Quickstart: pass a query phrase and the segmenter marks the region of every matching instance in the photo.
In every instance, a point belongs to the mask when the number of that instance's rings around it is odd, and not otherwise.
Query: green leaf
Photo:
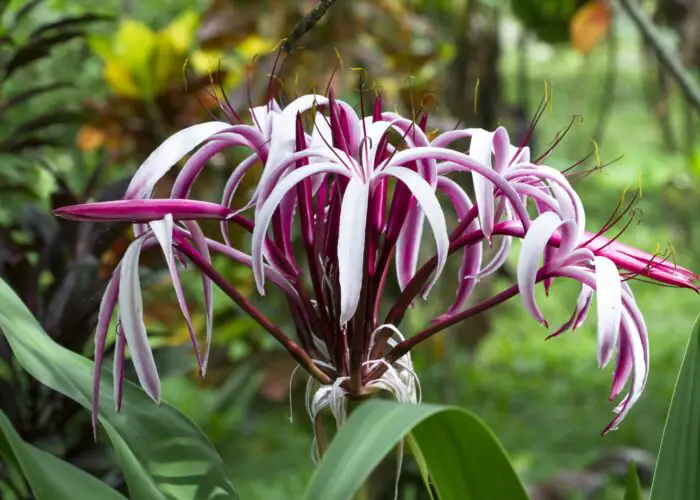
[[[412,433],[431,474],[432,482],[441,499],[478,500],[500,499],[527,500],[527,496],[504,450],[489,429],[474,415],[460,408],[431,405],[411,405],[379,400],[373,400],[362,404],[350,417],[332,441],[307,490],[306,499],[349,499],[362,485],[380,462],[408,433]]]
[[[633,461],[630,461],[628,469],[627,477],[626,482],[626,489],[625,493],[624,500],[643,500],[642,488],[640,483],[635,464]]]
[[[103,500],[125,500],[125,497],[109,486],[91,475],[72,465],[23,441],[13,428],[11,423],[4,413],[0,411],[0,454],[9,463],[20,471],[28,483],[37,500],[71,500],[81,498],[93,498]]]
[[[238,498],[220,457],[200,429],[175,408],[165,403],[158,406],[135,384],[125,380],[122,413],[116,413],[110,376],[106,372],[102,379],[99,406],[99,419],[113,444],[128,485],[131,498],[154,500],[218,500]],[[91,405],[94,363],[89,360],[58,345],[46,334],[21,301],[4,281],[0,280],[0,325],[16,358],[27,371],[43,384],[63,394],[89,409]]]
[[[700,498],[700,483],[697,479],[697,472],[700,467],[700,340],[700,320],[697,320],[687,346],[676,384],[665,426],[653,480],[650,498],[656,500],[682,500]]]
[[[60,89],[69,87],[72,85],[67,82],[59,82],[55,83],[34,86],[10,96],[0,104],[0,117],[9,110],[16,106],[25,104],[30,100],[37,96]]]
[[[86,14],[79,16],[66,18],[40,26],[33,30],[29,36],[31,38],[39,36],[44,36],[46,32],[55,31],[67,28],[75,28],[75,27],[93,23],[97,21],[108,21],[113,20],[114,17],[97,14]]]
[[[31,40],[26,44],[20,47],[11,57],[5,68],[5,79],[9,78],[15,71],[49,55],[52,49],[73,39],[85,36],[82,31],[64,31],[56,34]]]

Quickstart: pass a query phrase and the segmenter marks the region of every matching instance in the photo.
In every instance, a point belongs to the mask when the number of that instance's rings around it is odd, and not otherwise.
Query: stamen
[[[574,115],[568,125],[558,131],[553,142],[545,152],[537,158],[531,162],[537,164],[541,161],[549,156],[553,151],[561,142],[566,135],[571,129],[578,119],[580,124],[583,120],[583,117],[580,115]],[[596,158],[597,156],[597,145],[596,147]]]
[[[226,105],[229,111],[241,125],[243,121],[237,113],[231,104],[225,91],[223,83],[223,78],[221,78],[222,73],[221,68],[221,59],[219,59],[218,64],[218,73],[220,76],[219,83],[219,87],[223,97],[224,102]]]

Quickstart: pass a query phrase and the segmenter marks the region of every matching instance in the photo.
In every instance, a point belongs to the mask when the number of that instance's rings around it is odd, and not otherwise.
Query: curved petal
[[[539,323],[547,326],[545,319],[538,307],[535,298],[535,284],[540,260],[549,241],[562,223],[561,219],[553,212],[545,212],[534,221],[528,230],[524,238],[518,262],[517,273],[518,284],[525,308],[533,317]]]
[[[149,197],[156,183],[179,161],[194,148],[214,135],[224,130],[231,128],[231,124],[226,122],[218,122],[214,121],[195,125],[184,129],[174,134],[167,139],[143,162],[134,175],[126,191],[124,199],[132,199]]]
[[[198,342],[182,287],[178,270],[173,250],[173,220],[171,215],[167,214],[161,221],[154,221],[149,224],[153,233],[162,249],[175,291],[178,303],[185,319],[201,375],[203,372],[203,367]]]
[[[581,291],[577,300],[577,303],[573,312],[569,319],[559,328],[553,333],[547,337],[547,339],[555,337],[570,329],[574,330],[582,324],[586,316],[592,300],[593,289],[583,283],[582,285]]]
[[[122,261],[120,276],[119,303],[119,315],[136,373],[140,383],[148,395],[158,403],[160,400],[160,382],[152,351],[150,347],[145,326],[143,320],[143,307],[139,276],[139,258],[144,240],[143,236],[133,241],[128,248]]]
[[[424,216],[422,209],[414,200],[411,200],[405,220],[399,234],[396,245],[396,255],[395,259],[399,288],[403,291],[415,274],[419,255],[419,247],[422,237],[423,232]]]
[[[206,339],[205,352],[202,360],[201,371],[203,377],[206,373],[211,348],[213,327],[213,307],[214,305],[212,293],[212,283],[209,277],[205,273],[201,273],[205,309],[206,327]],[[185,228],[190,232],[195,249],[197,250],[205,261],[211,263],[211,258],[205,235],[196,221],[184,221]]]
[[[445,266],[449,247],[449,241],[444,214],[433,189],[419,174],[406,168],[398,167],[387,167],[374,178],[379,179],[386,176],[394,177],[403,183],[411,192],[420,206],[432,229],[437,247],[437,265],[433,277],[425,289],[423,296],[427,296]]]
[[[93,382],[92,415],[91,413],[93,432],[96,436],[97,429],[99,396],[105,345],[110,323],[118,298],[120,278],[120,264],[115,270],[108,283],[100,303],[98,314],[95,339],[95,353],[94,358],[95,362]]]
[[[256,150],[256,146],[245,138],[237,134],[224,132],[219,134],[192,155],[185,164],[179,173],[171,190],[170,198],[184,198],[188,197],[193,184],[208,161],[214,156],[226,148],[238,146],[246,146],[252,150]],[[259,157],[262,153],[256,152],[252,156]]]
[[[342,201],[340,217],[338,243],[338,267],[341,299],[340,304],[340,325],[346,324],[353,316],[359,301],[363,278],[365,237],[370,185],[353,178],[347,185]]]
[[[476,201],[479,211],[479,218],[484,234],[489,240],[493,230],[495,211],[495,201],[493,185],[480,175],[476,174],[472,176]],[[487,168],[492,169],[492,147],[494,134],[482,129],[477,129],[474,133],[472,137],[469,151],[471,156]]]
[[[499,173],[503,173],[509,165],[511,158],[511,147],[509,137],[507,131],[504,127],[498,127],[493,134],[493,138],[492,143],[495,162],[494,169]]]
[[[392,156],[385,164],[385,168],[396,165],[402,165],[426,158],[442,161],[450,162],[450,171],[468,171],[482,176],[500,190],[508,201],[526,230],[530,224],[530,217],[519,195],[507,180],[492,169],[485,166],[468,155],[443,148],[429,147],[418,147],[401,151]],[[480,207],[477,198],[477,205]],[[449,172],[445,169],[444,173]]]
[[[171,214],[174,220],[213,219],[224,219],[232,215],[233,211],[218,204],[208,202],[184,199],[139,199],[135,200],[124,200],[97,202],[62,207],[54,210],[53,214],[68,220],[81,221],[113,221],[136,222],[148,222],[161,219],[167,214]]]
[[[482,129],[473,128],[464,129],[454,130],[444,132],[439,135],[432,141],[430,145],[436,147],[447,147],[452,143],[462,139],[471,138],[476,131]]]
[[[622,312],[622,287],[619,273],[614,263],[605,257],[596,257],[594,261],[596,279],[598,322],[598,363],[601,368],[607,365],[617,344]]]
[[[270,136],[270,140],[269,151],[266,166],[270,165],[275,166],[296,150],[296,130],[295,125],[297,114],[305,111],[317,105],[325,105],[329,101],[326,97],[319,95],[309,94],[300,97],[288,104],[279,114],[275,113],[271,115],[272,125]],[[261,183],[266,180],[266,168],[261,179]]]
[[[250,170],[251,167],[257,163],[258,159],[257,155],[250,155],[239,164],[232,173],[225,184],[221,205],[225,207],[230,208],[236,191],[246,173]],[[220,224],[222,235],[227,245],[231,245],[227,221],[223,220]],[[256,200],[253,196],[249,203],[236,212],[240,212],[248,208],[254,204]]]
[[[441,320],[459,311],[463,308],[472,292],[476,286],[482,262],[482,247],[481,242],[465,247],[458,275],[459,281],[455,300],[444,315],[440,316],[436,321]],[[464,191],[456,182],[441,176],[438,180],[438,189],[442,190],[450,199],[457,213],[458,219],[462,220],[473,206],[472,202]],[[465,229],[469,231],[478,229],[478,222],[475,220]]]
[[[313,175],[321,173],[333,173],[340,176],[349,177],[350,175],[346,168],[332,163],[322,163],[302,167],[291,172],[280,180],[256,215],[255,223],[252,238],[252,265],[257,288],[260,294],[264,295],[263,251],[264,239],[268,228],[274,214],[285,195],[301,181]]]

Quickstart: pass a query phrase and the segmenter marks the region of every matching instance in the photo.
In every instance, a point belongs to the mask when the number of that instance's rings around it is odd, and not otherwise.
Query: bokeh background
[[[101,288],[129,242],[125,226],[97,226],[53,220],[50,209],[89,199],[119,199],[133,171],[161,141],[180,128],[220,115],[215,96],[226,97],[243,116],[249,104],[261,105],[270,89],[283,102],[314,89],[323,93],[332,77],[335,94],[357,106],[361,77],[367,102],[380,92],[385,106],[409,115],[421,107],[430,111],[429,129],[457,126],[507,127],[514,143],[524,138],[544,94],[552,97],[529,141],[534,154],[545,152],[567,126],[573,124],[546,162],[561,170],[579,161],[595,171],[575,182],[587,208],[590,231],[602,227],[621,199],[642,187],[635,218],[621,239],[650,252],[669,252],[679,263],[698,271],[700,259],[693,250],[700,235],[694,224],[700,207],[700,139],[697,107],[689,103],[627,15],[618,5],[572,0],[338,0],[289,57],[282,57],[271,75],[279,42],[316,2],[284,0],[0,0],[0,193],[0,275],[13,286],[53,337],[66,347],[88,355]],[[523,311],[518,298],[438,336],[414,352],[425,401],[461,405],[481,416],[500,438],[537,499],[620,498],[619,478],[633,457],[648,484],[682,353],[700,304],[694,293],[637,283],[632,285],[651,337],[651,373],[645,395],[618,431],[602,438],[600,433],[611,418],[611,369],[597,369],[595,321],[553,340]],[[295,366],[256,325],[221,296],[217,296],[214,358],[206,381],[198,379],[187,333],[158,254],[143,258],[146,320],[164,380],[164,397],[193,419],[207,434],[226,461],[243,498],[299,498],[314,468],[310,457],[311,427],[304,410],[304,376],[289,379]],[[24,438],[118,485],[120,480],[108,449],[93,441],[88,413],[25,376],[0,338],[0,406]],[[692,0],[649,0],[639,6],[661,29],[664,43],[693,76],[700,64],[700,10]],[[551,325],[569,316],[578,291],[566,282],[556,282],[542,305]],[[409,335],[450,302],[451,283],[411,310],[402,331]],[[197,185],[198,196],[215,200],[236,157],[236,152],[216,159]],[[497,292],[514,281],[514,261],[503,272],[480,283],[476,298]],[[250,271],[221,262],[217,265],[252,297],[255,291]],[[197,276],[187,275],[188,296],[198,327],[204,326]],[[286,325],[277,297],[256,301],[266,313]],[[4,466],[0,470],[1,498],[13,497]],[[388,464],[386,483],[393,486],[393,464]],[[413,473],[409,461],[402,479],[409,483]]]

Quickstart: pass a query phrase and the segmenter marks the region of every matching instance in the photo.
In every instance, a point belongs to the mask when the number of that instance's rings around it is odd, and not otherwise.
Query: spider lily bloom
[[[204,375],[212,334],[211,307],[214,284],[278,341],[309,374],[307,406],[312,419],[327,407],[342,424],[347,397],[362,398],[385,390],[401,401],[416,402],[420,399],[418,382],[409,351],[424,339],[521,293],[525,308],[541,325],[548,325],[535,300],[535,285],[541,281],[547,290],[553,278],[569,278],[581,282],[581,292],[570,319],[550,336],[581,326],[595,297],[598,314],[598,360],[601,367],[616,358],[611,397],[616,398],[630,379],[630,388],[609,428],[616,427],[642,393],[649,369],[647,331],[627,281],[642,278],[697,290],[697,275],[604,236],[618,218],[597,233],[586,233],[586,210],[564,173],[532,159],[528,147],[511,145],[506,130],[463,129],[445,132],[430,140],[425,132],[427,114],[418,121],[383,111],[378,97],[371,116],[358,115],[352,107],[330,94],[301,96],[282,108],[273,100],[249,111],[254,124],[213,122],[185,129],[165,141],[135,173],[124,200],[60,208],[55,214],[78,220],[120,220],[135,223],[135,238],[107,288],[99,314],[96,347],[96,379],[99,375],[107,329],[114,309],[119,304],[119,333],[116,348],[115,389],[119,403],[123,360],[128,346],[143,388],[157,401],[160,387],[142,316],[138,264],[139,253],[155,246],[161,249],[192,339],[200,370]],[[212,266],[212,254],[218,254],[250,268],[261,295],[268,281],[275,285],[288,305],[297,335],[295,341],[264,315]],[[406,336],[400,329],[403,315],[420,294],[425,299],[442,272],[449,256],[457,252],[461,259],[454,303],[422,330]],[[191,199],[193,184],[212,156],[229,147],[248,148],[249,155],[232,169],[219,204]],[[187,260],[201,271],[207,319],[207,345],[201,353],[180,285],[178,262]],[[515,238],[523,239],[515,285],[468,309],[466,303],[480,280],[504,266]],[[252,195],[232,209],[238,186],[252,167],[260,162],[263,171]],[[155,185],[189,153],[168,199],[151,199]],[[251,233],[251,253],[232,247],[228,234],[229,223]],[[196,221],[207,218],[220,220],[223,242],[205,237]],[[435,255],[420,265],[419,257],[426,220],[435,244]],[[393,265],[400,294],[391,304],[384,292]],[[475,199],[453,178],[453,173],[466,173],[472,177]],[[485,246],[491,246],[495,237],[502,241],[489,261],[484,260]],[[451,150],[452,142],[469,138],[468,153]],[[448,230],[444,210],[457,214],[457,226]],[[221,107],[227,116],[234,115],[225,100]],[[301,245],[294,245],[297,230]],[[437,194],[446,195],[442,206]]]

